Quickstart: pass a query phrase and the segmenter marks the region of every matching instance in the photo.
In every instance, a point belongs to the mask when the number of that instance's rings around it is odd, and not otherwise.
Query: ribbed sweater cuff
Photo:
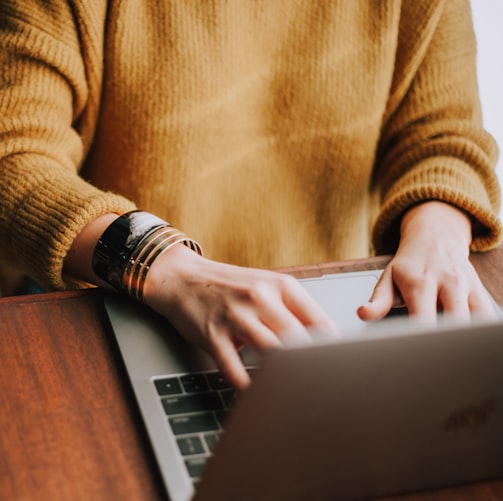
[[[407,210],[420,203],[432,200],[442,201],[459,208],[470,216],[473,222],[471,251],[485,251],[493,248],[501,242],[503,235],[503,227],[498,217],[499,206],[491,202],[486,188],[476,172],[466,169],[463,162],[453,159],[446,160],[443,167],[438,167],[438,161],[431,159],[412,171],[387,191],[381,210],[372,228],[372,243],[377,254],[386,254],[395,252],[399,241],[399,229],[402,216]]]
[[[136,207],[133,203],[120,196],[98,190],[73,174],[63,172],[56,183],[48,179],[40,185],[36,192],[32,192],[17,214],[12,226],[12,239],[16,258],[26,264],[34,279],[49,289],[65,289],[82,287],[82,282],[63,276],[63,261],[69,250],[73,241],[86,224],[106,213],[123,213]]]

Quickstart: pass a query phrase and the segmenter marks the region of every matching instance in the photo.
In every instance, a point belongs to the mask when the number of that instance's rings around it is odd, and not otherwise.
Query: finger
[[[306,328],[294,314],[289,310],[285,306],[282,302],[278,300],[272,301],[266,307],[261,309],[259,319],[267,329],[277,337],[281,344],[290,346],[295,345],[312,344],[312,337]]]
[[[358,308],[357,312],[360,318],[365,321],[374,321],[385,317],[392,307],[402,302],[402,299],[397,292],[393,282],[392,274],[392,270],[389,266],[383,272],[368,302]]]
[[[245,390],[251,383],[250,377],[243,364],[239,353],[236,349],[232,340],[226,336],[223,336],[219,339],[219,343],[213,347],[212,353],[211,353],[221,372],[224,379],[229,382],[232,386],[238,390]]]
[[[277,348],[281,346],[282,342],[278,335],[251,312],[243,312],[240,316],[239,320],[233,323],[229,328],[232,332],[232,336],[235,340],[237,339],[244,344],[255,350],[260,351]]]
[[[495,306],[489,296],[489,293],[484,289],[486,288],[481,287],[475,292],[469,295],[468,300],[469,308],[473,316],[475,316],[478,318],[484,318],[493,319],[498,318],[498,312]]]
[[[311,333],[318,337],[340,337],[338,328],[328,314],[309,294],[295,279],[286,282],[285,286],[282,291],[282,300],[285,306],[303,327],[309,329]]]
[[[411,280],[401,286],[401,292],[403,299],[408,311],[409,316],[414,317],[418,320],[429,325],[435,324],[437,319],[437,313],[438,296],[437,283],[433,280],[424,277],[421,279]]]
[[[463,321],[470,321],[470,310],[468,300],[468,291],[467,287],[464,287],[459,284],[455,287],[449,287],[445,286],[440,288],[438,294],[438,309],[440,309],[444,315],[454,317],[458,320]]]

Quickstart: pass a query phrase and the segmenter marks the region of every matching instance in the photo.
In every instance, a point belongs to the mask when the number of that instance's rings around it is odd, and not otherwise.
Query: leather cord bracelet
[[[116,289],[124,292],[138,300],[143,301],[143,286],[149,269],[158,256],[177,243],[182,243],[202,256],[202,249],[198,243],[163,220],[147,212],[136,210],[124,214],[115,220],[105,231],[99,239],[93,254],[92,267],[95,274]]]

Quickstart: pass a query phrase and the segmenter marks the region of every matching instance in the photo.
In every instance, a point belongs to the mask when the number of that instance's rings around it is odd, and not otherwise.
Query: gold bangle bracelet
[[[158,229],[148,235],[141,241],[138,244],[127,263],[122,279],[122,289],[132,297],[143,302],[143,290],[146,278],[151,266],[157,257],[178,243],[182,243],[192,250],[202,256],[202,249],[198,243],[179,230],[170,226],[166,226]]]
[[[133,210],[118,217],[105,231],[101,236],[94,251],[92,259],[92,266],[95,274],[116,289],[122,291],[139,300],[143,300],[143,288],[148,271],[157,257],[172,246],[178,243],[182,243],[202,256],[202,250],[199,244],[177,229],[172,227],[169,223],[145,211]]]
[[[132,291],[132,283],[134,270],[140,262],[144,261],[145,256],[152,242],[157,243],[162,242],[163,238],[167,232],[172,232],[172,227],[167,223],[164,227],[158,228],[154,231],[147,234],[141,239],[131,253],[123,272],[122,281],[123,288],[130,296]]]

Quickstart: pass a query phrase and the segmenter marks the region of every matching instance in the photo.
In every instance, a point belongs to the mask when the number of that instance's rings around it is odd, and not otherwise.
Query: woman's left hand
[[[470,320],[471,315],[496,317],[496,312],[488,295],[469,259],[469,248],[471,240],[471,222],[463,212],[445,203],[433,201],[424,203],[409,210],[402,219],[400,242],[396,253],[385,269],[368,303],[359,308],[358,313],[361,318],[369,321],[381,319],[395,306],[403,305],[407,307],[409,314],[428,322],[435,322],[438,311],[457,318]]]

